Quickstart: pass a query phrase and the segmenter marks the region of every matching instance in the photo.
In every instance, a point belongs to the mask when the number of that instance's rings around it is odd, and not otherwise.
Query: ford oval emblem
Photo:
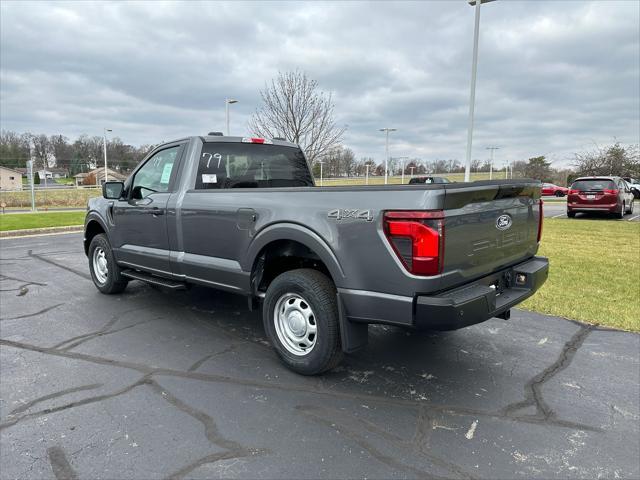
[[[496,219],[496,228],[503,231],[508,229],[511,227],[512,223],[512,219],[509,215],[505,214],[500,216]]]

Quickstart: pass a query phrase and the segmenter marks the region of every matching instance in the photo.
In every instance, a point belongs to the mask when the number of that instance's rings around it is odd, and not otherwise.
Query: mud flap
[[[352,353],[366,346],[368,342],[368,323],[358,323],[349,321],[345,315],[343,303],[338,291],[337,296],[340,330],[342,349],[344,353]]]

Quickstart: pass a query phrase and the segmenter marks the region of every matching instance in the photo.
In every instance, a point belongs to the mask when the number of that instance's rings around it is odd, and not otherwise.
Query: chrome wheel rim
[[[102,247],[98,247],[94,250],[93,255],[92,262],[94,274],[98,283],[102,284],[106,283],[108,276],[108,266],[105,252]]]
[[[312,351],[317,341],[317,329],[316,318],[310,305],[304,298],[297,294],[293,293],[286,293],[280,297],[276,303],[274,310],[274,324],[277,336],[280,342],[289,353],[298,356],[302,356],[306,355]]]

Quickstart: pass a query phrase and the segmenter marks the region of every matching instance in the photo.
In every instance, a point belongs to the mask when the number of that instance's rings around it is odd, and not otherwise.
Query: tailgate
[[[538,233],[540,214],[540,198],[541,184],[535,181],[525,180],[521,181],[475,182],[471,185],[466,184],[447,186],[444,203],[445,217],[445,241],[443,274],[441,288],[447,288],[465,283],[531,257],[538,251]]]

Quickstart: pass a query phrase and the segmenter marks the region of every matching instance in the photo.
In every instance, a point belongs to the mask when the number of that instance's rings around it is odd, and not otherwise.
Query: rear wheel
[[[266,334],[283,362],[293,371],[306,375],[315,375],[331,369],[338,365],[342,358],[340,338],[336,290],[331,280],[320,272],[310,269],[298,269],[281,274],[270,284],[267,290],[263,306],[263,321]]]
[[[88,252],[90,270],[92,279],[95,285],[101,293],[110,294],[121,293],[126,287],[129,281],[120,274],[120,269],[116,262],[108,240],[105,234],[97,234],[91,241]]]
[[[555,196],[558,197],[564,197],[564,193],[561,191],[559,190],[555,192]]]
[[[567,211],[567,217],[570,218],[575,218],[576,214],[576,213],[571,211]]]

